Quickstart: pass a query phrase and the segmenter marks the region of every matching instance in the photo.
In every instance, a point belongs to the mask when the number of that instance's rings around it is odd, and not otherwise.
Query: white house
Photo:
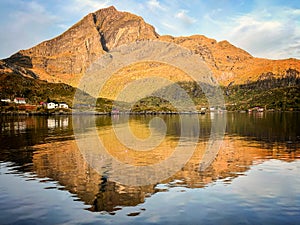
[[[60,103],[49,102],[48,104],[47,102],[47,109],[51,109],[60,108],[68,109],[69,108],[68,104],[62,102]]]
[[[69,109],[68,104],[64,103],[59,103],[58,108],[63,108],[68,109],[68,107]]]
[[[52,102],[48,102],[50,103],[47,103],[47,109],[54,109],[58,107],[58,104]]]
[[[10,103],[12,101],[9,99],[1,99],[1,103],[2,102]]]
[[[18,98],[14,98],[14,102],[17,104],[26,104],[25,98],[16,97]]]

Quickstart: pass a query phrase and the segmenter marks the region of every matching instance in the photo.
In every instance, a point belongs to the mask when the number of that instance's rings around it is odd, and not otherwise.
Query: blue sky
[[[0,24],[1,28],[0,39],[0,58],[5,58],[19,50],[28,48],[37,44],[42,41],[52,38],[60,34],[88,13],[113,5],[119,10],[128,11],[143,17],[145,21],[154,26],[159,34],[169,34],[175,36],[185,36],[195,34],[202,34],[218,41],[227,40],[236,46],[244,49],[254,56],[275,59],[288,58],[292,57],[300,59],[300,7],[299,0],[175,0],[128,0],[124,1],[108,0],[25,0],[0,0]]]

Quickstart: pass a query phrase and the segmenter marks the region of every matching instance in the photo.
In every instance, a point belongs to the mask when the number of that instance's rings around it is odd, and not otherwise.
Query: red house
[[[14,102],[17,104],[26,104],[25,98],[16,97],[15,99],[14,97]]]

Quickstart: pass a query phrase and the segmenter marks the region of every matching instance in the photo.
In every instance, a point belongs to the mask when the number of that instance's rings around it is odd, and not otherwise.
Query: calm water
[[[1,117],[0,126],[0,224],[300,224],[300,113],[260,113],[248,114],[228,113],[226,130],[219,150],[214,160],[204,171],[200,171],[200,163],[206,152],[212,132],[212,123],[225,115],[221,114],[199,115],[200,129],[196,129],[190,117],[186,114],[188,129],[181,129],[179,116],[161,116],[155,120],[150,116],[131,116],[129,124],[132,133],[142,141],[152,135],[152,142],[158,141],[156,147],[149,150],[138,151],[121,143],[115,132],[124,128],[125,124],[123,117],[97,116],[95,124],[94,118],[89,116],[25,117]],[[185,148],[182,157],[190,150],[191,138],[198,136],[191,157],[181,167],[166,174],[167,168],[163,168],[156,174],[143,174],[139,169],[154,165],[158,162],[164,162],[172,156],[178,143]],[[97,143],[89,142],[80,143],[76,138],[91,136],[94,132],[110,157],[92,154]],[[77,126],[76,120],[85,123],[85,128],[74,134],[73,126]],[[134,166],[132,170],[123,170],[121,164]],[[129,184],[133,181],[140,181],[145,184],[138,186]],[[158,139],[165,133],[163,140]],[[163,120],[165,126],[159,126]],[[143,147],[149,147],[146,142]]]

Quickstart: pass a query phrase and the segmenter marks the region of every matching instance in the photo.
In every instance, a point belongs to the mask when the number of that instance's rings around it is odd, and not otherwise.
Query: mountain
[[[64,33],[50,40],[41,43],[29,49],[20,51],[5,60],[6,62],[16,64],[24,67],[39,75],[39,78],[51,82],[61,82],[76,86],[81,76],[88,67],[105,52],[117,46],[139,40],[154,39],[158,37],[153,27],[144,22],[142,18],[126,12],[118,12],[113,6],[87,15],[80,21],[74,25]]]
[[[43,80],[53,83],[64,83],[76,87],[83,74],[90,65],[103,54],[120,45],[127,44],[141,40],[156,40],[175,43],[181,46],[189,49],[200,56],[207,64],[220,84],[224,86],[241,85],[252,83],[266,78],[279,79],[286,78],[291,70],[295,72],[297,78],[299,78],[300,64],[300,60],[296,59],[272,60],[254,57],[247,52],[231,44],[227,41],[218,41],[206,37],[202,35],[195,35],[187,37],[174,37],[167,35],[162,36],[156,33],[154,27],[148,24],[140,17],[127,12],[119,12],[112,6],[89,14],[62,34],[50,40],[45,41],[27,50],[21,50],[10,57],[0,62],[3,63],[29,79]],[[110,82],[104,97],[113,98],[116,94],[114,90],[120,89],[120,83],[124,86],[139,76],[146,76],[148,73],[169,77],[175,81],[187,81],[189,80],[183,72],[166,65],[152,65],[140,63],[118,71],[114,77]]]

